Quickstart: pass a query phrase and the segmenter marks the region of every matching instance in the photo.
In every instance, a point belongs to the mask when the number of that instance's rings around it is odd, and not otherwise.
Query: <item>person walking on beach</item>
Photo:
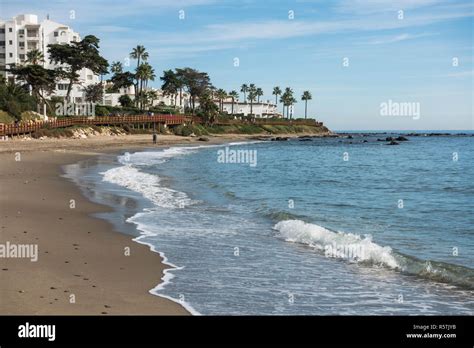
[[[157,142],[157,137],[156,126],[156,122],[154,122],[153,125],[153,144],[156,144]]]

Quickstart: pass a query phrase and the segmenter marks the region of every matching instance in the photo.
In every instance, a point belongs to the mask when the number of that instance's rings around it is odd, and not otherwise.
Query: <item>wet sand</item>
[[[72,164],[101,154],[123,150],[152,147],[149,134],[125,136],[78,139],[19,140],[0,142],[0,245],[38,245],[38,260],[34,263],[28,258],[0,257],[0,314],[139,314],[184,315],[189,314],[180,304],[151,294],[150,290],[160,283],[165,267],[159,254],[150,251],[149,247],[132,241],[132,236],[115,231],[110,223],[90,215],[111,210],[111,208],[90,202],[71,181],[62,177],[62,165]],[[194,138],[171,136],[160,136],[157,147],[172,144],[204,143]],[[240,140],[248,137],[239,136],[211,137],[205,144]]]

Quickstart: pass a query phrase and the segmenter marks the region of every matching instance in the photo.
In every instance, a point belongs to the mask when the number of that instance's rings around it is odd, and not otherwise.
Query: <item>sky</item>
[[[144,45],[150,55],[149,61],[159,77],[164,70],[180,67],[190,67],[209,73],[214,87],[238,91],[243,83],[253,83],[264,90],[264,100],[276,100],[272,93],[273,86],[292,87],[298,100],[294,111],[296,117],[304,117],[304,103],[301,99],[302,91],[309,90],[314,98],[308,104],[308,116],[322,121],[332,130],[474,130],[473,93],[473,29],[474,3],[470,0],[271,0],[79,0],[0,0],[0,18],[4,19],[23,13],[37,14],[41,21],[49,13],[50,19],[70,26],[82,36],[93,34],[100,38],[101,54],[110,61],[121,61],[126,65],[130,51],[138,44]],[[161,83],[158,77],[152,85],[159,88]],[[381,111],[388,104],[388,114]],[[137,63],[131,60],[129,70]]]

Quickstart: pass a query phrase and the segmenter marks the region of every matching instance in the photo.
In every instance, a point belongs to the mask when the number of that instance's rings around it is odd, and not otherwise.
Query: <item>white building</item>
[[[233,104],[233,113],[239,115],[247,116],[252,114],[256,117],[260,118],[275,117],[281,117],[281,115],[278,111],[276,105],[267,100],[267,101],[254,102],[252,105],[248,102],[243,102],[235,101]],[[230,114],[232,114],[232,100],[233,99],[229,98],[223,101],[223,112]]]
[[[69,26],[52,21],[48,18],[39,23],[38,16],[31,14],[22,14],[5,21],[0,20],[0,69],[7,68],[13,64],[19,65],[25,63],[27,52],[37,49],[43,53],[44,57],[43,66],[48,69],[53,69],[57,66],[49,62],[48,45],[58,43],[68,43],[82,40],[80,35],[72,30]],[[80,71],[79,84],[74,85],[71,93],[72,101],[79,103],[83,101],[83,88],[88,85],[99,83],[99,77],[87,68]],[[66,96],[67,92],[68,80],[57,82],[56,90],[53,95],[60,96]],[[7,72],[1,71],[0,74],[9,79],[15,78]]]
[[[189,106],[188,105],[189,96],[187,92],[182,92],[181,103],[180,105],[180,98],[179,93],[177,96],[165,95],[161,89],[151,88],[150,87],[146,90],[155,92],[156,98],[152,101],[152,106],[164,105],[167,106],[178,106],[182,112],[184,112],[184,108]],[[128,95],[133,101],[135,97],[135,87],[136,86],[132,85],[126,88],[120,88],[118,92],[114,93],[104,93],[104,105],[109,106],[120,106],[119,98],[123,95]],[[107,83],[105,88],[111,87],[111,83]]]

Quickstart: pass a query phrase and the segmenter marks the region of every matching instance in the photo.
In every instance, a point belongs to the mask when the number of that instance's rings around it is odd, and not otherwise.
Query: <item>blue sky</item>
[[[333,129],[474,129],[473,110],[473,2],[469,0],[335,0],[331,1],[315,0],[272,1],[258,0],[229,1],[225,0],[102,0],[53,0],[49,1],[23,0],[0,0],[0,11],[2,19],[21,13],[34,13],[44,18],[48,12],[52,20],[70,25],[82,35],[93,34],[101,38],[101,52],[109,61],[118,60],[123,62],[132,48],[138,44],[144,45],[150,53],[150,61],[159,75],[165,69],[188,66],[208,72],[214,85],[219,88],[239,90],[242,83],[254,83],[265,90],[265,99],[275,100],[271,93],[273,86],[292,87],[299,98],[304,90],[310,90],[314,99],[308,104],[309,115],[322,121]],[[380,104],[389,100],[396,102],[411,102],[420,104],[420,117],[380,116]],[[299,100],[295,107],[296,115],[304,115],[304,103]],[[239,59],[239,67],[234,67],[234,57]],[[348,58],[349,66],[343,66],[343,58]],[[185,18],[179,19],[180,10],[184,10]],[[458,66],[453,66],[453,58],[458,59]],[[159,88],[160,82],[158,78],[153,85]]]

